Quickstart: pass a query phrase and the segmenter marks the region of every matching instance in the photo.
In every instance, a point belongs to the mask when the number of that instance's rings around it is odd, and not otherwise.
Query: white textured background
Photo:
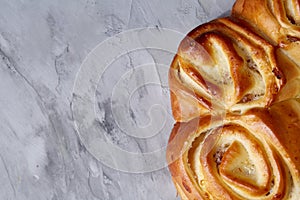
[[[58,200],[62,199],[71,200],[109,199],[142,200],[167,200],[176,199],[176,193],[167,168],[145,173],[137,173],[123,172],[105,165],[94,157],[86,148],[79,138],[73,123],[72,108],[72,91],[76,76],[81,64],[90,51],[99,43],[124,31],[136,28],[155,27],[159,29],[166,28],[185,34],[196,26],[219,16],[231,8],[234,0],[99,0],[64,0],[0,0],[0,143],[0,199]],[[172,55],[158,53],[146,51],[141,51],[138,56],[132,53],[125,58],[118,59],[104,78],[98,83],[97,102],[100,119],[99,126],[107,132],[111,140],[124,149],[141,153],[159,148],[166,144],[173,121],[168,118],[168,125],[158,136],[142,139],[122,134],[115,122],[107,105],[112,84],[116,84],[118,80],[113,79],[115,72],[125,73],[124,69],[117,67],[143,64],[144,59],[149,59],[147,63],[151,62],[155,63],[154,54],[167,64],[171,62]],[[162,96],[157,96],[155,88],[146,87],[140,89],[136,94],[132,94],[133,107],[131,111],[131,116],[136,124],[144,124],[143,112],[151,103],[149,99],[162,99],[170,114],[169,100]],[[135,81],[141,82],[152,74],[141,74]]]

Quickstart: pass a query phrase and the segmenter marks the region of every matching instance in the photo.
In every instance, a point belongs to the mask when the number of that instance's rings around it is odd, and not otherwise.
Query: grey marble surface
[[[105,56],[110,54],[110,50],[94,48],[100,43],[109,44],[111,38],[125,41],[127,36],[118,36],[124,32],[139,28],[153,27],[144,33],[149,34],[147,44],[151,45],[151,38],[159,33],[154,30],[174,30],[178,35],[172,39],[172,48],[177,45],[183,35],[196,26],[220,15],[231,8],[234,0],[163,0],[99,0],[60,1],[56,0],[1,0],[0,5],[0,123],[1,130],[0,151],[0,199],[61,200],[89,199],[161,200],[178,199],[164,160],[165,148],[170,131],[174,122],[171,117],[167,85],[167,67],[170,63],[174,53],[163,49],[147,49],[146,47],[126,53],[115,58],[94,84],[94,110],[97,117],[94,121],[99,135],[93,135],[92,131],[82,132],[82,125],[73,123],[87,118],[88,114],[78,108],[77,99],[82,85],[92,82],[89,76],[100,76],[90,71],[80,80],[82,72],[80,67],[85,60],[87,65],[97,67],[97,62],[105,61]],[[131,152],[134,158],[117,154],[117,150],[106,149],[96,138],[100,138],[125,152]],[[84,99],[78,103],[83,104],[90,101]],[[156,152],[155,156],[147,157],[151,152]]]

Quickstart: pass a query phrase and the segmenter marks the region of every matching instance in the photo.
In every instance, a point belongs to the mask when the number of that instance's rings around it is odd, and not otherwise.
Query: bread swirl
[[[247,24],[254,28],[256,33],[258,33],[269,41],[275,46],[285,47],[286,45],[299,46],[300,36],[300,4],[298,0],[237,0],[234,5],[232,11],[232,16],[243,20],[249,23]]]
[[[178,123],[175,125],[170,138],[167,153],[167,159],[170,164],[169,167],[173,180],[182,199],[212,199],[216,200],[239,199],[298,199],[300,195],[300,139],[299,135],[300,131],[300,104],[297,100],[293,99],[273,105],[270,109],[263,109],[259,108],[248,111],[243,115],[228,114],[224,118],[208,116],[201,118],[196,118],[186,123]]]
[[[173,114],[176,121],[187,121],[195,117],[215,111],[220,112],[243,112],[254,107],[265,107],[271,104],[280,89],[283,82],[283,77],[277,65],[274,53],[274,48],[266,41],[230,18],[221,18],[200,26],[191,31],[181,43],[178,49],[178,53],[175,57],[170,69],[169,77],[169,81]]]
[[[276,46],[276,51],[277,61],[280,63],[281,69],[287,78],[287,84],[281,93],[279,99],[286,98],[287,96],[292,97],[299,97],[300,93],[300,83],[299,79],[300,75],[300,1],[296,0],[237,0],[232,9],[232,16],[244,22],[256,32],[275,46]]]

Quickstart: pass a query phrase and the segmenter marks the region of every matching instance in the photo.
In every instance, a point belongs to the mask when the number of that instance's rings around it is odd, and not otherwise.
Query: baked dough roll
[[[283,83],[283,76],[277,66],[273,46],[263,39],[248,29],[229,18],[221,18],[199,26],[189,33],[183,40],[179,46],[178,51],[170,67],[169,82],[171,93],[171,99],[173,114],[176,121],[186,121],[204,114],[215,112],[244,112],[249,109],[255,107],[265,107],[271,104],[274,100]]]
[[[180,122],[175,125],[169,140],[167,151],[167,158],[171,175],[179,194],[183,200],[202,199],[224,200],[231,199],[243,200],[245,199],[258,200],[279,199],[293,199],[298,200],[300,196],[300,103],[295,99],[291,99],[274,105],[268,109],[253,109],[248,111],[243,115],[228,114],[223,118],[212,117],[208,116],[201,118],[196,118],[188,122]]]
[[[287,84],[281,96],[286,96],[292,92],[294,93],[294,96],[299,96],[300,92],[300,51],[300,0],[237,0],[232,9],[232,16],[240,19],[245,22],[257,33],[269,41],[269,42],[278,47],[276,51],[278,61],[285,63],[280,65],[282,70],[287,77]],[[290,64],[286,66],[288,58],[290,60]]]
[[[300,2],[297,0],[236,0],[236,1],[232,9],[232,16],[245,20],[250,26],[254,28],[256,32],[262,36],[270,41],[274,45],[283,47],[289,44],[294,44],[298,46],[300,38]]]

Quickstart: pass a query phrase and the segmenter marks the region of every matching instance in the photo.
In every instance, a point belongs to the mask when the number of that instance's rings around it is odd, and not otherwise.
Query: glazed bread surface
[[[300,139],[299,135],[300,131],[300,104],[298,100],[292,99],[274,105],[268,109],[263,109],[259,108],[248,111],[243,116],[230,114],[220,118],[211,116],[207,116],[202,118],[196,118],[186,123],[179,122],[175,125],[170,138],[167,153],[167,157],[171,174],[176,187],[182,199],[210,199],[214,200],[241,199],[299,199],[300,193]]]
[[[264,37],[274,45],[283,47],[289,44],[295,44],[299,45],[300,35],[300,6],[298,0],[236,0],[236,1],[232,9],[232,16],[243,20],[247,22],[249,26],[253,27],[257,33]]]
[[[254,107],[265,107],[270,105],[274,100],[284,81],[284,78],[276,62],[274,48],[266,41],[242,25],[229,18],[221,18],[199,26],[189,33],[183,40],[178,48],[178,52],[174,59],[170,68],[169,81],[173,114],[176,121],[188,121],[193,118],[202,115],[213,112],[243,112]]]
[[[300,0],[237,0],[232,9],[232,17],[239,20],[252,30],[274,45],[277,63],[286,79],[286,84],[281,91],[277,98],[277,101],[281,101],[290,98],[299,98],[300,94],[300,79],[299,81],[300,73]]]

